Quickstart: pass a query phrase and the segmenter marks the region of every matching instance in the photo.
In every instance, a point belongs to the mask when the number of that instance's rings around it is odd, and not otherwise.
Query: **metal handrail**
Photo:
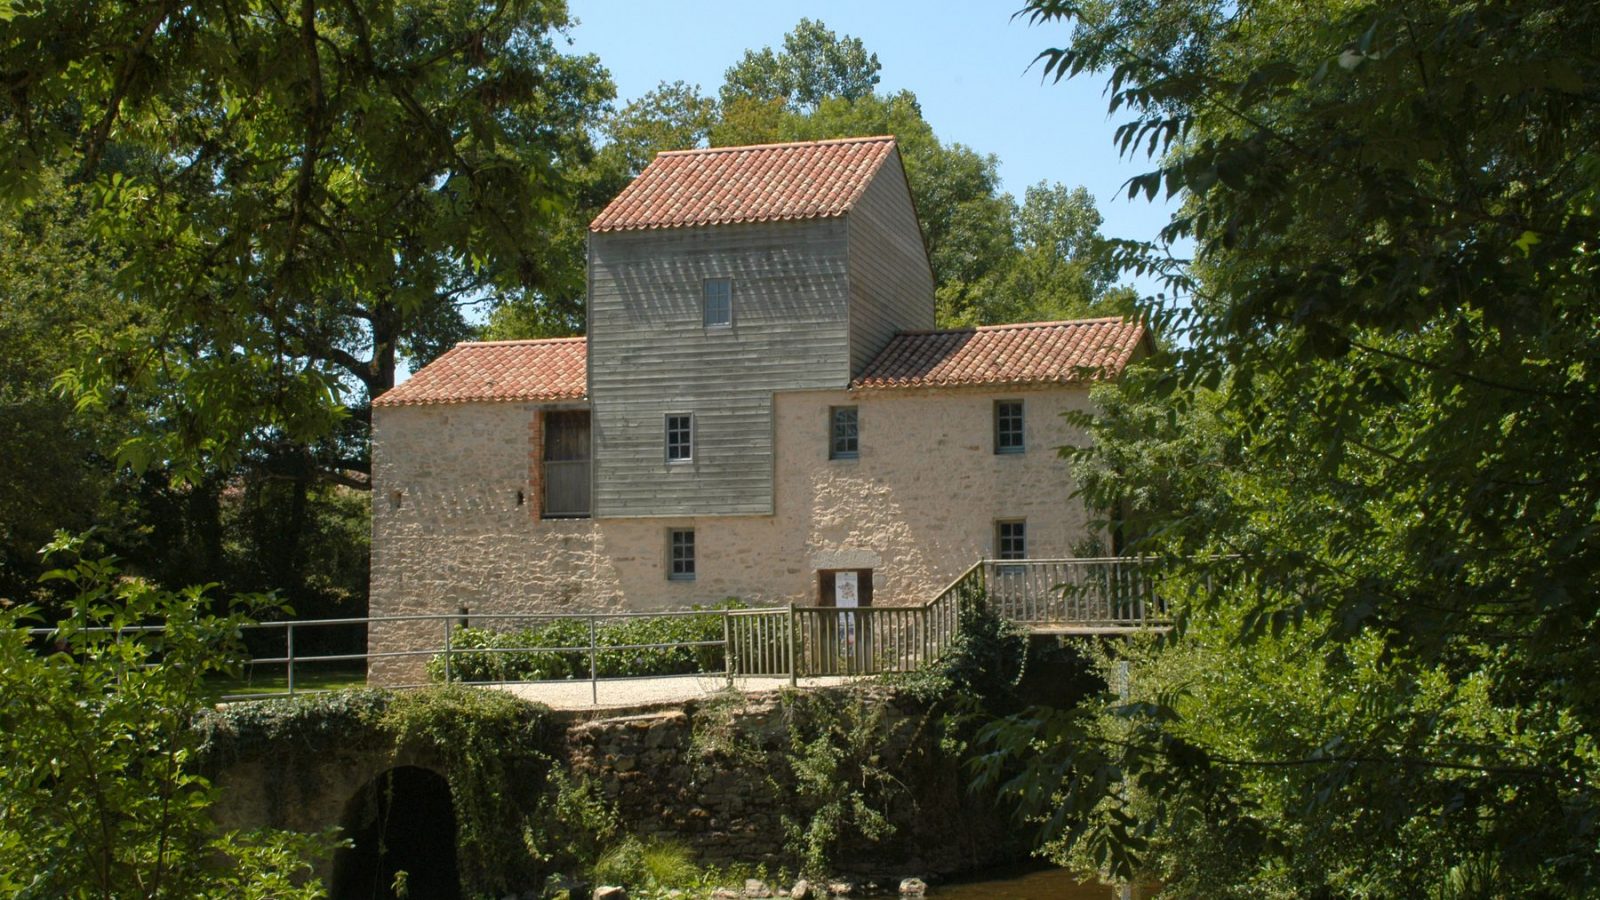
[[[285,666],[285,692],[222,695],[222,700],[246,700],[321,692],[296,685],[307,665],[442,656],[445,680],[471,684],[506,684],[518,681],[462,681],[456,677],[455,661],[466,654],[581,654],[587,657],[591,695],[597,702],[600,654],[652,650],[722,648],[724,667],[719,674],[731,684],[738,675],[787,675],[793,685],[801,675],[868,674],[912,669],[942,656],[959,630],[962,607],[976,590],[1002,615],[1024,624],[1059,623],[1080,615],[1083,622],[1122,629],[1157,626],[1166,622],[1166,604],[1154,593],[1145,558],[1098,557],[1033,560],[978,560],[926,603],[909,606],[843,608],[792,604],[753,608],[643,611],[625,610],[555,613],[473,613],[464,608],[452,613],[425,613],[258,622],[241,626],[241,631],[259,633],[283,632],[284,654],[249,658],[246,666]],[[405,649],[309,654],[297,651],[296,634],[330,627],[442,623],[441,645]],[[503,622],[542,623],[576,620],[587,624],[588,641],[555,647],[457,647],[457,629]],[[601,621],[720,616],[721,638],[608,645],[599,642]],[[1068,595],[1077,588],[1052,574],[1070,570],[1111,572],[1100,588],[1082,590],[1085,602],[1073,608]],[[93,626],[79,632],[131,634],[162,632],[163,624],[120,627]],[[30,636],[47,637],[63,630],[58,626],[29,629]],[[1015,593],[1019,584],[1030,589],[1045,588],[1039,596]],[[1046,572],[1049,585],[1030,574]],[[1005,569],[1029,573],[1020,580]],[[390,687],[416,687],[420,684],[408,682]],[[610,680],[645,676],[605,676]]]

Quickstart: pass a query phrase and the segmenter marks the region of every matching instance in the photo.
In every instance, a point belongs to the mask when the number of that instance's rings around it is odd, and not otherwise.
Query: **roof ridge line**
[[[815,146],[832,144],[881,142],[886,141],[897,142],[896,135],[875,135],[811,140],[789,141],[759,144],[696,148],[663,151],[657,152],[656,157],[669,156],[723,153],[793,147]]]
[[[1115,322],[1132,325],[1139,324],[1134,320],[1114,315],[1102,317],[1017,323],[1006,323],[990,325],[896,331],[894,336],[916,336],[946,334],[966,334],[1032,328],[1091,325]]]
[[[582,341],[587,341],[587,335],[572,336],[552,338],[512,339],[477,341],[459,341],[452,349],[456,347],[470,347],[520,345],[549,344]]]

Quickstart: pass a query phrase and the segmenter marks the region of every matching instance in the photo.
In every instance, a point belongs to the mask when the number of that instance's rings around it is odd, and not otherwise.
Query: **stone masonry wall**
[[[775,395],[775,515],[769,516],[547,520],[539,518],[539,404],[471,403],[377,408],[375,424],[371,615],[451,614],[466,606],[479,624],[483,614],[681,608],[734,596],[755,605],[818,601],[818,569],[872,568],[876,606],[924,603],[980,557],[995,555],[995,519],[1026,519],[1030,558],[1067,557],[1089,535],[1084,512],[1055,448],[1085,439],[1061,419],[1061,412],[1087,408],[1087,392],[1082,389],[811,391]],[[374,623],[368,637],[372,651],[440,647],[443,623]],[[1026,454],[993,454],[993,405],[996,398],[1025,401]],[[859,459],[828,460],[829,408],[843,405],[858,407],[861,433]],[[667,530],[687,527],[696,530],[697,578],[691,582],[667,579]],[[373,661],[374,679],[394,683],[417,679],[423,658],[419,656]]]
[[[615,806],[626,829],[643,838],[657,837],[690,845],[703,862],[726,865],[767,863],[773,869],[795,863],[786,846],[785,816],[803,818],[809,806],[789,777],[794,752],[789,743],[789,724],[817,707],[786,703],[779,693],[687,705],[682,709],[574,724],[567,732],[567,765],[574,774],[591,779]],[[891,836],[871,844],[847,837],[834,862],[839,873],[875,879],[896,879],[909,875],[949,875],[999,863],[1018,849],[1008,845],[1005,820],[992,798],[968,791],[956,760],[940,748],[937,727],[923,712],[876,689],[864,697],[865,708],[881,713],[875,731],[884,741],[875,747],[874,763],[894,775],[892,795],[878,800],[896,831]],[[851,689],[840,689],[827,696],[811,698],[836,709],[852,702]]]

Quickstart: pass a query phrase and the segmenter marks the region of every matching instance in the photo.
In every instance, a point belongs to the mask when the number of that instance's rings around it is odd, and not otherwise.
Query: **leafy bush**
[[[378,724],[393,695],[381,689],[350,689],[230,704],[220,708],[202,710],[193,724],[200,738],[195,757],[206,769],[224,766],[239,759],[264,752],[282,753],[288,748],[312,754],[337,748],[346,748],[378,736]]]
[[[962,604],[957,633],[944,653],[935,660],[912,673],[890,676],[887,680],[909,696],[927,703],[954,699],[958,706],[967,701],[990,713],[1008,710],[1016,704],[1017,692],[1027,668],[1029,645],[1027,637],[1019,628],[996,613],[988,602],[981,601]]]
[[[191,724],[204,699],[206,675],[237,670],[242,613],[208,614],[215,601],[200,587],[174,594],[121,574],[111,559],[81,560],[45,576],[65,584],[74,596],[47,643],[28,633],[39,617],[32,606],[0,607],[0,813],[0,896],[63,897],[311,897],[321,888],[309,877],[311,859],[330,848],[323,837],[264,830],[256,833],[224,832],[210,816],[216,790],[196,770],[194,754],[203,737]],[[48,549],[53,557],[78,553],[80,542],[60,536]],[[154,621],[165,624],[162,630],[125,631]]]
[[[426,665],[430,680],[473,682],[553,680],[588,677],[590,631],[587,619],[561,618],[516,631],[498,631],[480,628],[458,628],[452,635],[447,675],[445,654],[435,655]],[[595,671],[599,677],[631,677],[723,672],[726,667],[724,649],[721,645],[690,646],[698,642],[721,642],[724,635],[720,611],[747,608],[742,602],[731,597],[712,606],[702,615],[621,618],[601,622],[595,630]],[[650,644],[678,644],[670,647],[643,648]]]
[[[875,845],[894,835],[897,829],[888,815],[893,802],[906,796],[908,790],[885,764],[882,750],[895,740],[897,727],[886,718],[884,704],[870,701],[863,692],[845,694],[785,694],[784,701],[788,715],[787,751],[781,758],[792,781],[792,806],[780,814],[786,837],[786,849],[798,861],[801,872],[817,879],[829,873],[843,848]]]

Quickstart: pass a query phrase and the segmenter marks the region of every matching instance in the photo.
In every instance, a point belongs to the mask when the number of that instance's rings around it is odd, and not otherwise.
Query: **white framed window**
[[[694,580],[696,575],[695,534],[693,529],[669,529],[668,534],[668,580]]]
[[[1024,405],[1022,400],[997,400],[994,405],[994,454],[1017,454],[1025,452],[1025,430]]]
[[[830,432],[829,459],[855,459],[859,457],[859,414],[857,406],[830,407]]]
[[[665,455],[667,463],[688,462],[693,460],[694,428],[694,415],[689,413],[680,413],[665,415]]]
[[[731,278],[708,278],[703,281],[703,322],[705,327],[731,327],[732,315]]]
[[[1026,521],[1019,519],[1014,520],[1000,520],[995,523],[996,558],[1003,561],[1022,560],[1027,559]]]

